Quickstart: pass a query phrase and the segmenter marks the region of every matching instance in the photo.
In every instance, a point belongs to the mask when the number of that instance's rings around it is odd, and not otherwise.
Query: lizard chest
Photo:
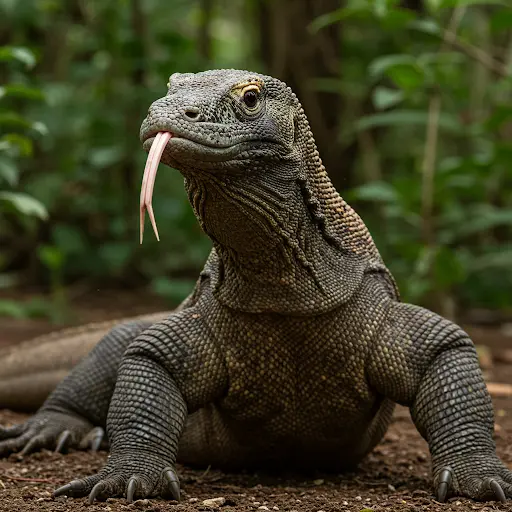
[[[332,314],[320,318],[250,317],[234,326],[234,331],[224,342],[225,363],[228,370],[229,380],[228,392],[220,404],[220,409],[230,420],[247,424],[279,436],[302,436],[313,430],[323,430],[325,435],[339,432],[341,423],[352,423],[354,418],[360,418],[366,408],[371,409],[374,398],[365,380],[364,363],[364,349],[360,332],[339,331],[340,315]]]

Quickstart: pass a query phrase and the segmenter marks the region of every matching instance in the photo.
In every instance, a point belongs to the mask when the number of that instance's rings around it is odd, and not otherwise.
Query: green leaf
[[[497,251],[492,253],[488,253],[478,257],[473,258],[470,264],[470,270],[473,272],[479,272],[490,269],[506,270],[509,271],[511,266],[512,258],[512,248],[507,249],[501,248]]]
[[[31,130],[42,136],[47,136],[49,133],[47,126],[43,123],[39,121],[35,121],[37,122],[33,122],[31,126]]]
[[[354,128],[356,131],[365,130],[381,126],[426,126],[428,122],[428,112],[417,110],[406,110],[405,109],[378,113],[362,117],[356,121]],[[464,130],[461,124],[457,118],[447,113],[442,113],[439,117],[438,126],[444,130],[459,135],[463,134]]]
[[[404,98],[404,94],[402,90],[391,89],[383,86],[377,86],[373,92],[373,104],[377,110],[384,110],[394,106],[401,102]]]
[[[501,9],[491,15],[490,21],[490,27],[492,32],[495,33],[512,29],[512,9]]]
[[[408,24],[408,28],[414,29],[422,32],[427,34],[434,35],[440,37],[442,36],[443,32],[439,24],[435,20],[431,19],[420,19],[412,21]]]
[[[28,49],[24,47],[4,46],[0,48],[0,61],[17,61],[23,64],[28,68],[35,67],[36,61],[34,54]]]
[[[0,114],[0,125],[4,125],[8,127],[26,129],[31,129],[31,122],[26,119],[20,115],[14,112],[6,112]]]
[[[393,202],[397,200],[397,194],[394,188],[388,183],[381,181],[374,181],[358,187],[352,191],[352,197],[358,200],[382,202]]]
[[[422,86],[425,82],[425,73],[421,66],[418,65],[418,60],[410,55],[397,54],[393,55],[388,55],[375,59],[369,66],[368,71],[371,78],[375,80],[380,79],[383,75],[387,75],[390,79],[394,81],[396,85],[404,89],[414,89]]]
[[[44,205],[34,198],[24,193],[6,192],[0,192],[0,201],[8,205],[16,211],[24,215],[37,217],[45,221],[48,217],[48,213]]]
[[[65,258],[64,254],[58,247],[49,245],[44,245],[39,247],[38,248],[38,254],[39,258],[43,264],[47,267],[52,270],[58,270],[62,268]]]
[[[322,15],[313,20],[310,24],[308,28],[311,33],[315,33],[328,26],[333,24],[355,16],[360,16],[369,17],[373,13],[368,9],[357,7],[345,7]]]
[[[12,187],[16,186],[18,181],[19,171],[17,166],[14,161],[10,158],[6,156],[0,156],[0,179],[8,183]]]
[[[12,97],[39,101],[44,100],[44,96],[42,92],[38,89],[34,87],[30,87],[22,84],[11,84],[0,87],[0,99],[4,97]]]
[[[404,65],[411,66],[416,66],[416,58],[409,55],[401,54],[393,54],[391,55],[386,55],[379,57],[371,62],[368,68],[368,72],[370,77],[374,79],[379,78],[389,69],[393,67]]]
[[[26,136],[14,133],[10,133],[1,138],[1,149],[6,151],[10,156],[31,156],[33,149],[33,144],[31,140]]]
[[[422,69],[416,65],[404,65],[395,66],[387,70],[386,73],[397,86],[406,90],[413,90],[425,84],[425,76]]]
[[[467,7],[469,6],[488,5],[511,6],[507,0],[440,0],[440,7],[443,8]]]
[[[26,311],[23,304],[17,301],[4,299],[0,301],[0,316],[7,317],[22,319],[27,317]]]

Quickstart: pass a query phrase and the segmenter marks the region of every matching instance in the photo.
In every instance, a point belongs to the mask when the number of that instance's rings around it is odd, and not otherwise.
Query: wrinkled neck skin
[[[269,312],[302,315],[327,311],[347,301],[355,288],[341,277],[342,271],[349,271],[357,281],[358,277],[357,266],[361,264],[359,258],[344,251],[324,234],[309,211],[303,179],[304,172],[302,159],[293,158],[274,161],[271,169],[262,170],[247,168],[241,173],[221,173],[197,171],[184,172],[186,189],[192,206],[203,230],[213,240],[214,252],[209,262],[215,294],[222,303],[234,309],[250,312]]]

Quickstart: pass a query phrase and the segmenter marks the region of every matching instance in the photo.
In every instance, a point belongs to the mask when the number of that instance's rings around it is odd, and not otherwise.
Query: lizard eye
[[[254,90],[249,90],[245,92],[243,96],[243,100],[245,104],[248,108],[254,108],[257,104],[258,100],[258,96],[256,91]]]

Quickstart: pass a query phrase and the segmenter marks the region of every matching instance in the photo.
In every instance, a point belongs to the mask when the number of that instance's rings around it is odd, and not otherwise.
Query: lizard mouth
[[[155,218],[152,205],[152,199],[155,181],[159,163],[168,142],[172,136],[171,132],[162,131],[157,133],[151,146],[144,171],[140,196],[140,242],[142,245],[144,230],[145,212],[148,212],[153,230],[158,241],[159,241],[159,236]]]
[[[207,161],[211,163],[220,162],[225,162],[240,154],[243,150],[254,149],[255,141],[248,140],[229,145],[222,145],[216,144],[215,146],[192,140],[187,137],[182,137],[178,134],[164,130],[160,131],[147,133],[143,138],[145,150],[150,145],[149,152],[144,171],[140,195],[140,242],[142,245],[144,232],[145,214],[147,210],[154,233],[159,242],[159,235],[152,205],[152,199],[155,181],[159,164],[169,141],[172,137],[184,144],[195,146],[199,145],[208,149],[208,157]],[[261,148],[269,145],[278,146],[274,141],[259,139],[257,143]]]

